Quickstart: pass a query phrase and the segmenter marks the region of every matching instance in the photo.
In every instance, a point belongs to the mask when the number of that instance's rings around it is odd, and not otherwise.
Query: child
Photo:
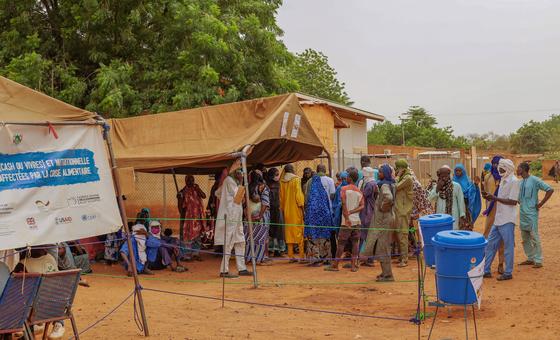
[[[347,169],[348,176],[347,180],[348,184],[341,189],[342,212],[342,221],[338,237],[338,246],[336,254],[336,258],[333,262],[333,266],[324,269],[328,271],[338,271],[339,259],[342,255],[344,251],[344,244],[351,240],[352,248],[352,258],[351,267],[352,272],[358,272],[357,262],[359,251],[359,246],[361,222],[359,213],[364,207],[364,202],[363,195],[360,190],[355,184],[359,177],[358,170],[354,168]]]

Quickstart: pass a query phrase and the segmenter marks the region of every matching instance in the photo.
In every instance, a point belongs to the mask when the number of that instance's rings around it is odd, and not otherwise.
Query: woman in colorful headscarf
[[[395,167],[397,178],[395,201],[396,224],[399,242],[400,254],[400,261],[397,267],[406,267],[408,262],[408,249],[409,239],[410,219],[412,214],[414,193],[413,188],[413,179],[409,169],[408,162],[404,159],[400,159],[395,162]]]
[[[499,155],[492,157],[490,175],[485,177],[484,184],[484,190],[483,194],[486,193],[497,196],[500,182],[502,177],[498,169],[499,161],[504,158]],[[486,199],[486,209],[482,214],[486,216],[484,232],[484,236],[487,238],[494,223],[496,211],[496,202]],[[499,261],[498,268],[498,273],[503,274],[504,270],[504,263],[505,259],[504,254],[504,247],[503,242],[501,242],[498,254]]]
[[[206,224],[205,221],[205,211],[203,207],[203,200],[207,196],[195,182],[194,176],[188,174],[185,178],[185,187],[181,190],[182,202],[182,207],[185,213],[185,218],[183,234],[183,238],[192,254],[192,258],[196,260],[202,260],[199,254],[202,244],[202,233],[204,232]]]
[[[305,229],[304,230],[304,236],[307,240],[307,258],[310,262],[309,266],[320,266],[323,259],[329,257],[331,250],[330,236],[333,223],[332,213],[329,202],[329,197],[325,189],[322,184],[320,175],[314,175],[310,180],[307,193],[304,218]]]
[[[261,170],[254,170],[250,173],[248,186],[249,194],[248,210],[250,214],[249,218],[252,220],[252,231],[255,249],[254,254],[257,264],[262,265],[266,265],[271,264],[267,256],[267,248],[269,236],[270,220],[270,191],[265,182]],[[246,247],[245,256],[248,263],[251,259],[251,248],[250,235],[247,222],[245,228]]]
[[[472,230],[481,210],[481,199],[480,190],[478,186],[480,182],[480,178],[477,175],[474,179],[474,182],[470,180],[466,169],[463,164],[457,164],[454,169],[454,174],[453,181],[460,184],[463,192],[467,214],[460,225],[460,229],[465,230]]]

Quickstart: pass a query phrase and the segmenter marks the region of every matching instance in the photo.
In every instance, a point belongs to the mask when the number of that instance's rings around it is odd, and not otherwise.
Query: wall
[[[554,165],[556,161],[557,160],[542,160],[542,169],[543,179],[547,179],[551,180],[554,178],[548,175],[550,170]]]
[[[334,126],[334,119],[332,114],[330,110],[326,106],[322,105],[302,105],[302,108],[307,117],[316,133],[327,150],[332,154],[335,152],[335,139],[332,138],[336,134]]]

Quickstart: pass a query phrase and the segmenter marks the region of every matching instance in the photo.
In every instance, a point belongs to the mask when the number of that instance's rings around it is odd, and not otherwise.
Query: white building
[[[297,95],[301,103],[306,104],[316,104],[327,105],[334,115],[336,115],[338,121],[344,122],[346,127],[337,126],[334,130],[334,134],[333,138],[335,151],[333,157],[336,170],[342,169],[352,165],[358,166],[361,155],[368,155],[368,149],[367,137],[368,127],[368,120],[380,122],[385,120],[384,116],[353,107],[340,104],[324,99],[299,93]]]

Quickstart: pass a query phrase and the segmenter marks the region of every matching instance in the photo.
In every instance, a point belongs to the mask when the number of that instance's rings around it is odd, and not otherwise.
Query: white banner
[[[480,310],[482,299],[482,288],[485,263],[485,258],[483,258],[480,264],[479,264],[473,268],[468,272],[468,276],[476,294],[478,307]],[[476,261],[476,258],[472,258]]]
[[[105,144],[99,126],[57,126],[52,130],[44,126],[0,125],[0,250],[31,245],[47,244],[105,234],[118,230],[122,224],[115,195]]]

